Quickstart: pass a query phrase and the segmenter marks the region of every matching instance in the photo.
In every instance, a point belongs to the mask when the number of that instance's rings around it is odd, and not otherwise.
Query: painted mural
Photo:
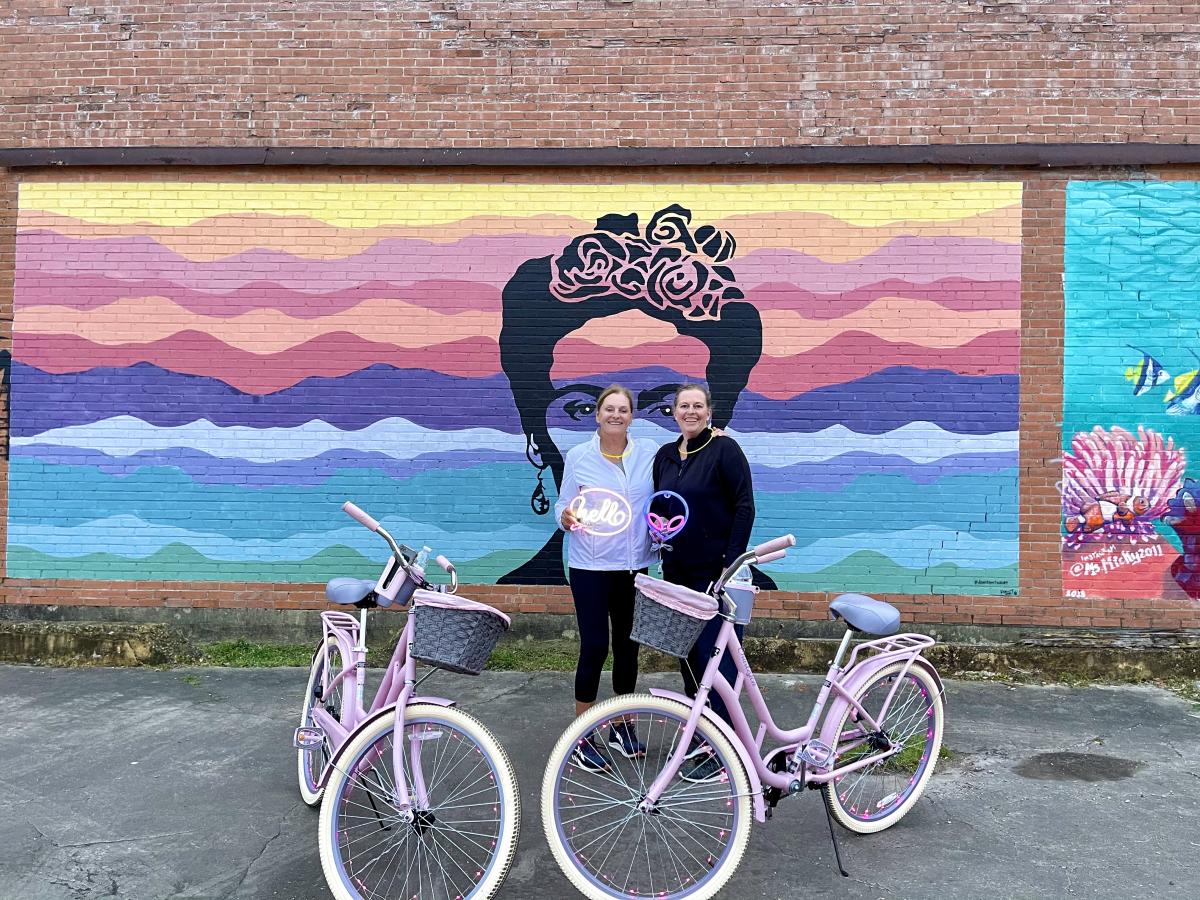
[[[1200,258],[1200,183],[1077,182],[1068,186],[1066,219],[1063,465],[1063,586],[1069,597],[1175,598],[1187,603],[1200,600],[1200,485],[1196,468],[1200,450],[1200,322],[1196,315],[1197,262]]]
[[[342,574],[374,575],[379,542],[338,510],[352,498],[409,544],[429,544],[457,561],[466,581],[562,585],[562,537],[551,516],[565,452],[593,433],[596,395],[614,381],[634,390],[637,434],[663,443],[676,436],[670,410],[676,383],[703,379],[714,394],[715,420],[741,443],[752,464],[757,500],[755,540],[793,531],[800,549],[765,571],[783,589],[1011,595],[1017,587],[1020,270],[1020,184],[966,182],[923,184],[380,184],[24,183],[19,200],[7,574],[32,578],[311,582]]]

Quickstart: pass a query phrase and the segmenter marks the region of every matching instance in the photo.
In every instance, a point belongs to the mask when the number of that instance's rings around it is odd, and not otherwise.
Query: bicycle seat
[[[353,605],[368,597],[374,592],[376,580],[365,580],[347,577],[339,577],[328,581],[326,588],[326,598],[333,603],[347,605]]]
[[[830,609],[834,617],[843,619],[850,628],[862,632],[883,636],[897,633],[900,625],[900,613],[894,606],[862,594],[847,593],[839,596],[830,603]]]

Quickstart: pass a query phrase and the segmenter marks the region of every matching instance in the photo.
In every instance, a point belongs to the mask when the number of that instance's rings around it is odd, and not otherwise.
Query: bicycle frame
[[[897,661],[904,661],[903,676],[914,664],[928,669],[941,689],[940,677],[920,654],[936,641],[919,634],[903,634],[865,642],[855,647],[844,667],[841,662],[853,636],[848,627],[804,726],[785,730],[775,723],[736,633],[731,613],[722,609],[724,621],[694,699],[675,692],[652,690],[653,695],[675,699],[692,707],[677,747],[643,799],[641,809],[650,810],[659,800],[679,770],[702,714],[728,737],[744,763],[751,783],[756,821],[765,821],[767,811],[762,786],[777,788],[786,795],[797,793],[808,783],[824,783],[898,753],[903,749],[895,746],[838,768],[832,749],[840,736],[827,734],[840,719],[839,703],[855,708],[867,728],[880,731],[879,725],[854,697],[854,693],[876,670]],[[712,690],[720,696],[730,714],[733,730],[706,705]],[[732,686],[719,671],[721,660],[732,650],[737,676]],[[743,689],[749,697],[759,725],[755,735],[740,702]],[[792,755],[785,772],[772,771],[766,761],[783,751]],[[762,756],[763,741],[768,737],[783,745]],[[819,740],[813,740],[832,694],[832,703]],[[899,678],[882,705],[880,716],[887,715]],[[719,594],[725,576],[713,588]],[[807,757],[803,755],[810,744],[814,750]],[[859,658],[865,649],[874,655]],[[735,572],[741,561],[729,568]]]

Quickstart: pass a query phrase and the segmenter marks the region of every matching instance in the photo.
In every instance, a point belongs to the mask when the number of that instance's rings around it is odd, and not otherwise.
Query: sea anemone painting
[[[1091,542],[1127,540],[1131,543],[1149,539],[1155,532],[1153,522],[1167,512],[1170,500],[1179,489],[1186,463],[1184,451],[1175,448],[1171,437],[1165,440],[1156,432],[1139,427],[1137,437],[1117,426],[1108,431],[1098,426],[1091,431],[1076,434],[1063,458],[1062,504],[1067,547],[1077,548]]]

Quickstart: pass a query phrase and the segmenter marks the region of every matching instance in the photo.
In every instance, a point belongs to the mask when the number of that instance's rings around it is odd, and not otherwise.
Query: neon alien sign
[[[631,508],[624,496],[612,490],[596,487],[584,487],[567,506],[577,521],[572,527],[573,531],[581,531],[596,536],[611,536],[619,534],[628,528],[633,518]]]
[[[690,511],[686,500],[680,495],[672,491],[657,491],[649,497],[645,507],[644,516],[652,541],[651,547],[653,551],[672,548],[668,541],[682,531],[687,522]],[[659,499],[667,501],[677,501],[683,508],[682,514],[668,517],[651,511],[652,504]]]

